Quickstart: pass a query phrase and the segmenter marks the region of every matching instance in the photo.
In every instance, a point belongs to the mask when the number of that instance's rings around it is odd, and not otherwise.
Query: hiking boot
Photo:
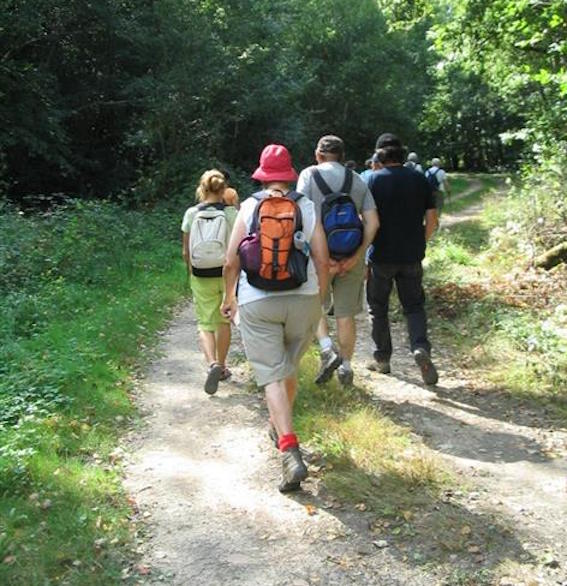
[[[268,431],[268,435],[270,439],[273,443],[276,449],[280,448],[279,447],[279,437],[274,425],[270,422],[269,425]]]
[[[218,385],[223,373],[223,366],[217,363],[214,363],[209,366],[207,373],[207,376],[204,387],[206,394],[212,395],[216,393],[218,389]]]
[[[390,362],[386,360],[377,360],[369,364],[368,364],[367,368],[373,372],[377,372],[381,374],[389,374],[391,371]]]
[[[308,473],[300,452],[299,447],[295,447],[287,450],[282,454],[282,479],[278,490],[283,493],[294,491],[300,489],[300,482],[306,478]]]
[[[414,358],[421,371],[422,378],[425,384],[432,385],[436,384],[438,381],[438,374],[436,369],[431,360],[429,353],[424,348],[418,348],[413,353]]]
[[[225,366],[219,379],[221,381],[225,381],[232,377],[232,372]]]
[[[353,377],[354,375],[352,369],[347,369],[341,364],[337,370],[337,376],[339,381],[341,385],[345,387],[349,387],[353,385]]]
[[[341,358],[336,350],[332,346],[330,349],[322,350],[320,354],[321,358],[321,368],[315,379],[315,383],[319,385],[325,383],[332,377],[333,373],[341,364]]]

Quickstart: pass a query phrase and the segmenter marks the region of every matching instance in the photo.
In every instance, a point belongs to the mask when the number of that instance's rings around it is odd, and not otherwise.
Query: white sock
[[[350,360],[343,359],[342,364],[343,369],[346,370],[352,370]]]
[[[331,337],[327,336],[320,339],[319,340],[319,344],[322,351],[328,350],[332,348],[332,342]]]

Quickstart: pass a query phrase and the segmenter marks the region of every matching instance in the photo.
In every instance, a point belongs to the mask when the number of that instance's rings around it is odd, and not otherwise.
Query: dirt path
[[[260,394],[249,390],[246,365],[236,366],[232,383],[222,384],[218,394],[209,398],[202,389],[205,371],[197,344],[197,326],[190,304],[180,311],[162,342],[161,358],[154,362],[139,390],[138,400],[146,421],[130,442],[132,457],[126,471],[125,485],[139,508],[141,565],[131,570],[140,584],[213,585],[277,585],[286,586],[368,584],[385,586],[468,585],[487,584],[467,565],[468,576],[477,575],[479,581],[458,581],[459,555],[448,556],[446,564],[425,564],[401,549],[378,538],[368,528],[373,516],[332,500],[316,476],[307,481],[301,494],[283,497],[276,490],[280,469],[279,459],[266,434],[266,410]],[[567,542],[564,528],[567,505],[567,463],[563,457],[567,433],[548,424],[544,413],[532,411],[520,402],[492,393],[479,393],[463,378],[457,366],[449,364],[438,350],[441,379],[437,388],[424,388],[406,349],[402,323],[394,324],[393,375],[382,376],[365,369],[372,351],[367,320],[360,316],[355,382],[371,391],[373,400],[389,417],[412,428],[432,450],[439,453],[469,489],[447,495],[445,502],[431,505],[460,511],[454,522],[465,523],[475,531],[498,534],[491,552],[475,553],[479,567],[494,567],[508,557],[516,566],[499,584],[567,584]],[[238,339],[231,354],[234,360],[243,360]]]

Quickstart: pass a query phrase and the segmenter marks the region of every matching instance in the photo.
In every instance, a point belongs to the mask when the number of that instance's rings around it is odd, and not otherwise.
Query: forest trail
[[[366,584],[401,586],[482,584],[482,569],[495,569],[503,559],[512,560],[515,568],[494,584],[567,584],[567,545],[564,535],[564,518],[567,508],[565,447],[567,434],[547,421],[545,413],[528,408],[522,402],[500,394],[479,392],[439,350],[434,354],[441,374],[439,386],[425,388],[405,346],[404,323],[393,323],[394,352],[391,376],[380,375],[365,368],[372,354],[367,316],[360,315],[355,384],[366,388],[373,403],[396,422],[406,425],[454,471],[463,490],[450,491],[425,511],[418,522],[422,535],[427,535],[429,521],[441,510],[456,527],[457,534],[465,529],[478,538],[464,553],[447,551],[437,560],[438,551],[415,555],[403,547],[370,531],[374,515],[337,502],[326,490],[315,472],[303,485],[303,491],[287,497],[277,493],[281,461],[266,435],[267,412],[261,394],[250,390],[246,366],[234,366],[232,382],[222,383],[216,396],[208,397],[202,388],[206,370],[197,346],[197,325],[190,303],[178,313],[162,342],[161,357],[153,363],[139,389],[138,399],[146,424],[130,439],[131,460],[126,469],[125,485],[136,503],[142,565],[132,569],[140,584],[211,585],[268,585],[289,586]],[[232,358],[242,360],[241,346],[236,332]],[[458,576],[469,576],[472,581],[458,581]],[[471,214],[470,208],[454,216]]]

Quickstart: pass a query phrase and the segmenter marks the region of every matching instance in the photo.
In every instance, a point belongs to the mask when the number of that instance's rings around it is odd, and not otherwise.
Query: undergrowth
[[[24,214],[6,206],[0,212],[0,231],[3,235],[0,251],[0,376],[0,583],[5,584],[106,584],[118,582],[128,552],[130,507],[120,484],[116,443],[135,413],[129,397],[133,372],[149,355],[148,351],[184,290],[183,266],[179,259],[179,212],[163,208],[144,212],[128,211],[113,203],[76,201],[47,214]]]
[[[428,287],[433,338],[442,346],[450,347],[455,363],[469,368],[474,375],[499,390],[547,404],[556,416],[567,422],[567,398],[564,393],[567,383],[567,344],[565,336],[566,316],[561,304],[561,279],[543,271],[537,272],[530,268],[530,261],[538,245],[522,227],[528,215],[518,213],[526,199],[517,199],[518,190],[475,193],[476,201],[484,198],[485,205],[478,216],[443,229],[435,237],[428,248],[425,273]],[[555,216],[549,213],[541,223],[551,225]]]

